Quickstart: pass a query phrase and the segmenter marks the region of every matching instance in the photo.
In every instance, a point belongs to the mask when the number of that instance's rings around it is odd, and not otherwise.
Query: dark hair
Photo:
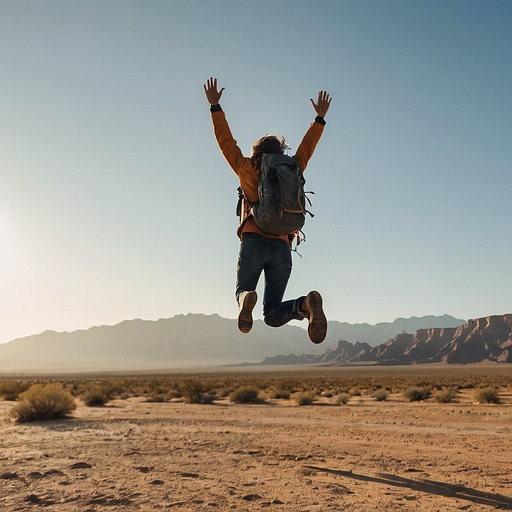
[[[288,145],[284,137],[272,134],[267,134],[254,142],[252,149],[252,154],[251,159],[254,165],[259,169],[261,168],[261,159],[263,154],[283,154]]]

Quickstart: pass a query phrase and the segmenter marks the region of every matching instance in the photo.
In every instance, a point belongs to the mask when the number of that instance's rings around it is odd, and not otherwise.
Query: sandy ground
[[[299,406],[283,401],[261,405],[238,405],[223,401],[210,405],[175,403],[147,403],[139,399],[117,400],[102,408],[77,408],[73,419],[17,425],[5,415],[14,403],[0,401],[0,510],[9,512],[34,510],[96,512],[100,511],[217,510],[253,511],[258,510],[314,512],[331,510],[366,511],[384,510],[459,511],[512,510],[512,396],[502,405],[474,405],[468,397],[450,404],[404,402],[401,396],[392,395],[387,402],[377,402],[369,397],[354,397],[346,406],[321,405]]]

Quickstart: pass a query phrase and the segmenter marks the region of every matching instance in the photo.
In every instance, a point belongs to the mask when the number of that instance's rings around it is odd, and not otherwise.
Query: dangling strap
[[[297,247],[297,246],[293,249],[290,250],[293,252],[295,252],[300,258],[304,257],[298,252]]]
[[[242,187],[238,187],[237,192],[238,190],[238,200],[236,208],[236,215],[239,217],[241,217],[242,213],[242,206],[244,195]]]
[[[305,233],[301,230],[297,231],[299,232],[294,233],[295,244],[295,248],[291,249],[293,253],[294,252],[301,258],[303,257],[302,256],[298,251],[297,249],[301,242],[305,242],[306,241],[306,237]],[[291,243],[293,246],[293,239]]]
[[[310,207],[312,206],[312,203],[310,199],[307,195],[308,194],[316,194],[312,191],[305,191],[304,196],[306,200]],[[305,208],[303,212],[309,214],[313,219],[314,215],[314,214]]]

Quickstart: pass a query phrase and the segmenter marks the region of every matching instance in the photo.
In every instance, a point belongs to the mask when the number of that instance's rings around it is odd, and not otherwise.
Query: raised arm
[[[324,118],[329,108],[332,99],[327,92],[323,90],[319,92],[318,97],[317,104],[311,98],[310,100],[313,107],[318,116]]]
[[[215,105],[219,104],[222,94],[225,88],[222,88],[219,92],[217,82],[217,78],[210,77],[204,85],[204,90],[208,101],[210,105]]]
[[[209,103],[214,132],[217,142],[222,153],[230,166],[240,179],[240,182],[245,191],[252,190],[256,191],[248,199],[252,201],[257,200],[257,196],[258,174],[254,175],[252,165],[250,158],[244,156],[232,134],[224,113],[219,103],[223,92],[224,88],[218,90],[217,78],[211,77],[204,86],[204,90]]]
[[[324,116],[325,116],[330,106],[331,98],[326,91],[320,91],[318,95],[318,99],[316,103],[311,98],[310,101],[317,115],[316,119],[311,125],[297,149],[295,156],[304,172],[310,159],[323,132],[325,124]]]

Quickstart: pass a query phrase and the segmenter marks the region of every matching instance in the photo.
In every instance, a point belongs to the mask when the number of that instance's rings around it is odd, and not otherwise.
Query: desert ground
[[[0,401],[0,510],[7,512],[32,510],[92,512],[107,511],[225,511],[290,511],[294,512],[419,510],[438,512],[512,510],[512,383],[500,388],[501,405],[474,403],[472,389],[462,389],[452,403],[408,402],[401,392],[391,392],[386,400],[377,402],[371,394],[355,393],[346,404],[334,405],[333,397],[320,394],[312,405],[300,406],[291,399],[268,399],[258,404],[235,404],[225,397],[208,404],[187,403],[177,398],[162,402],[149,402],[143,397],[115,398],[102,407],[79,406],[68,419],[17,424],[7,413],[16,403]],[[512,368],[500,367],[505,382],[510,382]]]

